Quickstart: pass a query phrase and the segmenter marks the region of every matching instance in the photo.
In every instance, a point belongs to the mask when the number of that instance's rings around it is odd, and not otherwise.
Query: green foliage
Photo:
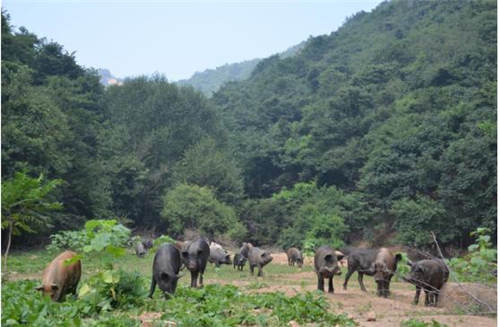
[[[496,275],[497,271],[497,249],[493,247],[490,236],[491,230],[487,228],[481,227],[470,234],[476,238],[476,242],[468,247],[469,253],[463,258],[451,258],[448,263],[453,272],[458,273],[458,278],[462,281],[469,281],[489,283],[496,283],[497,279]]]
[[[197,72],[188,79],[178,81],[178,85],[190,85],[204,94],[209,97],[223,85],[224,83],[232,81],[241,80],[248,78],[255,67],[260,60],[258,59],[251,60],[245,61],[238,63],[228,64],[212,69],[208,69],[202,72]]]
[[[411,269],[411,267],[407,264],[409,259],[408,258],[407,254],[403,252],[399,252],[402,258],[401,259],[398,263],[396,272],[394,277],[395,277],[394,281],[400,281],[404,280],[402,278],[407,276],[409,273]]]
[[[210,237],[223,234],[234,229],[237,225],[241,224],[237,219],[234,210],[230,207],[218,201],[211,190],[205,187],[201,187],[194,185],[180,184],[165,194],[164,201],[164,207],[162,211],[162,216],[167,224],[167,232],[171,235],[177,236],[182,234],[185,229],[189,229],[198,230],[202,233]]]
[[[415,200],[405,198],[394,202],[390,212],[395,216],[396,223],[394,227],[398,234],[398,240],[402,243],[416,248],[429,247],[433,242],[430,231],[439,231],[438,237],[442,242],[446,242],[455,237],[454,230],[445,228],[452,223],[447,219],[445,210],[440,203],[428,198],[419,195]]]
[[[37,285],[36,281],[25,280],[21,281],[3,283],[2,288],[2,326],[11,326],[28,325],[45,327],[54,326],[68,327],[79,326],[139,326],[139,322],[129,316],[118,316],[109,314],[105,312],[95,311],[91,303],[81,300],[76,300],[72,296],[68,296],[65,302],[60,303],[52,301],[49,297],[41,296],[39,292],[34,290]]]
[[[344,194],[334,187],[326,188],[327,187],[319,188],[313,183],[297,183],[292,190],[283,190],[274,196],[275,201],[286,208],[289,214],[292,218],[292,223],[290,227],[284,229],[279,239],[279,244],[284,248],[295,246],[305,249],[309,251],[322,245],[329,245],[335,248],[342,246],[345,233],[348,229],[344,222],[343,216],[345,212],[342,199]]]
[[[401,322],[401,327],[446,327],[449,325],[439,323],[439,322],[433,319],[432,318],[432,322],[426,322],[418,319],[412,318]]]
[[[216,142],[211,138],[203,140],[185,151],[183,159],[179,161],[174,169],[173,176],[173,182],[194,185],[210,187],[214,192],[217,199],[225,203],[233,205],[237,204],[243,196],[243,181],[240,175],[241,174],[230,154],[223,152],[224,150],[217,146]]]
[[[102,165],[98,163],[97,150],[101,147],[97,140],[97,135],[101,129],[100,104],[104,91],[95,73],[77,65],[73,54],[66,53],[62,46],[54,42],[47,42],[21,27],[18,32],[9,25],[9,17],[2,12],[2,27],[5,33],[2,37],[2,157],[3,176],[5,179],[12,178],[17,171],[27,170],[37,175],[42,174],[51,180],[61,179],[65,181],[54,195],[56,200],[62,203],[64,208],[60,213],[54,213],[51,218],[51,224],[55,230],[76,228],[86,218],[108,213],[109,198],[106,190],[108,179],[103,177]],[[21,237],[25,242],[31,239]]]
[[[309,39],[303,50],[293,57],[284,59],[274,56],[261,60],[248,80],[227,84],[212,96],[212,102],[218,107],[229,134],[229,144],[243,170],[246,194],[251,198],[258,199],[255,210],[244,208],[244,215],[264,209],[269,212],[269,203],[262,200],[302,182],[317,181],[319,186],[334,186],[352,198],[342,217],[350,229],[347,236],[350,241],[361,238],[377,241],[397,231],[402,241],[420,246],[429,243],[424,234],[431,228],[430,221],[437,221],[434,231],[443,243],[462,247],[473,241],[468,234],[479,226],[486,226],[496,231],[496,126],[496,46],[496,1],[415,2],[386,1],[369,13],[359,13],[350,18],[334,33]],[[278,213],[272,221],[292,223],[284,214]],[[257,219],[248,221],[247,226],[259,224]]]
[[[51,243],[47,248],[54,251],[56,250],[71,249],[76,251],[88,253],[105,251],[114,256],[122,255],[124,251],[122,248],[127,246],[130,236],[130,230],[124,226],[118,223],[116,219],[104,220],[90,220],[85,223],[84,229],[77,231],[64,231],[51,235]]]
[[[102,157],[109,171],[111,188],[112,208],[117,215],[125,216],[133,220],[137,225],[146,226],[158,225],[164,191],[171,188],[173,183],[172,174],[182,166],[179,162],[185,154],[206,139],[214,139],[216,143],[223,142],[224,137],[213,108],[202,95],[191,88],[179,87],[168,82],[164,76],[155,75],[151,77],[140,77],[125,80],[122,86],[112,86],[107,89],[103,99],[107,129],[99,136],[103,143]],[[210,172],[196,171],[190,176],[179,176],[204,186],[207,180],[197,180],[197,178],[211,176]],[[218,163],[217,154],[209,165]],[[196,167],[202,169],[203,163]],[[225,181],[222,185],[228,185]]]
[[[462,1],[384,1],[371,12],[352,15],[335,33],[309,38],[294,56],[275,55],[260,61],[246,80],[227,83],[208,100],[190,87],[177,87],[162,76],[140,77],[103,89],[95,71],[78,66],[74,55],[55,42],[48,42],[25,30],[10,26],[8,14],[2,11],[2,165],[5,180],[24,169],[52,180],[64,179],[53,198],[65,208],[51,216],[54,230],[71,230],[93,217],[121,216],[132,220],[136,227],[168,228],[174,237],[187,226],[212,234],[226,233],[234,239],[247,239],[258,244],[307,245],[327,242],[386,241],[386,235],[397,235],[399,241],[421,247],[430,243],[426,233],[432,229],[443,244],[462,248],[474,242],[469,233],[483,225],[496,235],[497,69],[497,1]],[[181,214],[203,210],[202,203],[184,209],[163,202],[165,194],[175,194],[180,183],[210,188],[214,199],[234,208],[221,207],[207,197],[216,219],[190,218]],[[217,70],[215,76],[240,74],[236,66]],[[166,206],[181,221],[160,216]],[[293,191],[296,184],[315,184]],[[239,224],[233,209],[244,224]],[[296,197],[287,191],[303,194]]]
[[[96,312],[107,311],[118,308],[126,310],[142,306],[147,293],[145,286],[146,282],[140,273],[136,272],[128,272],[121,270],[105,270],[91,277],[86,283],[81,286],[78,293],[80,300],[84,302],[91,307],[91,311]]]
[[[175,240],[171,237],[167,235],[162,235],[158,237],[153,241],[153,247],[151,250],[151,252],[156,253],[156,252],[161,245],[165,243],[175,243]]]
[[[180,326],[227,326],[256,325],[287,326],[290,320],[294,320],[301,324],[312,322],[322,325],[356,326],[354,321],[341,314],[337,315],[331,312],[327,301],[322,294],[309,292],[291,297],[286,296],[281,292],[256,294],[244,294],[237,287],[230,285],[216,285],[207,285],[202,289],[195,289],[183,287],[178,288],[174,297],[165,303],[151,303],[152,307],[147,310],[162,310],[166,319],[175,321]]]
[[[62,206],[60,202],[50,201],[49,194],[63,181],[59,180],[54,180],[44,181],[44,177],[42,174],[37,178],[30,178],[26,172],[16,172],[13,178],[2,181],[2,229],[8,228],[12,227],[12,232],[18,235],[21,231],[34,233],[36,228],[43,224],[50,224],[50,220],[47,215],[50,211],[61,209]]]

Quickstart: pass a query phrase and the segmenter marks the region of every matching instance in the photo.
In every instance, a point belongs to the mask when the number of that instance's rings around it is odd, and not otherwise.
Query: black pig
[[[439,294],[442,287],[447,281],[449,276],[449,271],[446,265],[441,260],[435,259],[425,259],[413,263],[409,260],[408,264],[412,267],[410,273],[402,279],[416,286],[416,294],[413,303],[418,305],[421,289],[424,289],[425,295],[425,306],[437,306]]]
[[[273,258],[270,254],[269,252],[259,249],[261,248],[250,246],[248,252],[248,260],[250,268],[251,275],[254,275],[254,267],[258,267],[259,271],[258,272],[258,276],[263,276],[263,273],[262,268],[266,265],[273,260]]]
[[[238,253],[234,255],[233,264],[233,269],[237,268],[235,267],[237,266],[239,271],[242,271],[245,264],[246,264],[247,258],[242,255],[239,253]]]
[[[302,269],[303,262],[303,258],[302,254],[300,250],[294,247],[287,249],[287,251],[288,265],[291,266],[295,265],[296,262],[300,269],[301,267]]]
[[[191,274],[191,287],[197,287],[197,280],[199,275],[199,286],[202,287],[203,285],[203,275],[206,267],[210,252],[209,246],[206,241],[202,239],[197,240],[186,244],[184,244],[182,251],[182,260],[184,264]]]
[[[324,292],[324,279],[328,278],[328,293],[334,293],[333,280],[334,275],[341,275],[340,267],[338,265],[338,260],[341,260],[344,256],[343,254],[339,254],[330,247],[325,245],[318,248],[315,253],[314,262],[315,271],[317,275],[318,283],[317,288]]]
[[[400,254],[393,255],[387,248],[373,249],[369,249],[349,248],[348,261],[348,269],[343,286],[346,290],[348,281],[351,275],[356,271],[358,272],[358,281],[362,291],[366,292],[366,289],[363,283],[363,276],[365,275],[373,276],[377,285],[377,295],[379,296],[388,297],[390,293],[389,289],[391,280],[397,268],[397,263],[402,259]]]
[[[167,298],[167,294],[173,294],[176,289],[178,279],[183,276],[178,274],[181,266],[181,261],[179,251],[173,244],[163,244],[158,250],[155,255],[153,263],[153,273],[149,297],[152,297],[157,283],[159,287],[164,293]]]

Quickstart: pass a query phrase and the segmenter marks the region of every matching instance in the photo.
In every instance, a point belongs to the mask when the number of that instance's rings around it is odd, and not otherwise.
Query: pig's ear
[[[59,285],[53,284],[51,286],[52,290],[56,291],[59,287],[57,286]]]
[[[39,285],[41,286],[38,286],[34,289],[38,291],[44,290],[43,289],[43,285]]]
[[[395,255],[395,259],[397,263],[398,262],[402,259],[402,255],[399,253]]]
[[[414,263],[410,260],[408,259],[407,261],[407,265],[411,266],[409,267],[413,266]]]
[[[336,257],[337,255],[337,260],[339,261],[343,259],[345,257],[344,253],[343,253],[339,251],[335,251]]]

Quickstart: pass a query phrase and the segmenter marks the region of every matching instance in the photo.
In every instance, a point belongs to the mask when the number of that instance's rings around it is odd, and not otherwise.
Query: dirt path
[[[365,277],[365,285],[369,291],[366,293],[360,290],[357,278],[352,278],[349,282],[347,291],[342,289],[343,277],[334,281],[335,294],[327,294],[327,298],[332,305],[332,309],[336,312],[344,312],[356,320],[361,326],[374,327],[399,327],[402,321],[413,318],[429,322],[435,320],[448,326],[469,327],[492,327],[497,326],[496,319],[477,316],[452,314],[444,308],[440,307],[436,308],[424,306],[422,302],[416,306],[411,303],[415,293],[409,284],[393,282],[391,286],[391,296],[387,299],[375,296],[375,286],[371,279]],[[263,279],[262,282],[265,286],[261,288],[248,290],[252,292],[261,293],[279,291],[291,296],[303,291],[314,291],[316,287],[316,277],[314,272],[299,272],[292,274],[273,275],[271,279]],[[250,281],[240,280],[227,281],[212,279],[206,282],[212,283],[231,284],[241,287],[250,286]],[[375,312],[377,321],[367,321],[368,312]],[[423,294],[420,301],[423,302]]]

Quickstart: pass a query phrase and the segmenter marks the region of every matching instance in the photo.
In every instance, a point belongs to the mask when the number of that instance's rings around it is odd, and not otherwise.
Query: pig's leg
[[[383,283],[384,287],[383,291],[383,295],[386,299],[390,294],[390,289],[389,291],[390,284],[390,280],[388,281],[384,281]]]
[[[329,281],[328,290],[329,293],[334,293],[333,281],[333,277],[329,277]]]
[[[200,287],[203,287],[203,272],[201,272],[200,275]]]
[[[429,306],[430,302],[430,295],[428,290],[424,289],[425,295],[425,305],[428,306]]]
[[[191,271],[191,287],[196,288],[197,286],[198,271]]]
[[[416,287],[416,291],[413,303],[416,305],[418,304],[421,291],[421,287],[417,286]]]
[[[149,297],[152,298],[154,291],[155,291],[156,283],[154,276],[153,275],[150,289]]]
[[[381,282],[376,282],[377,286],[377,296],[380,296],[378,297],[382,296],[382,287]]]
[[[363,282],[363,278],[364,274],[358,271],[358,280],[360,287],[363,292],[367,292],[366,288],[365,287]]]
[[[324,280],[320,273],[317,274],[318,278],[318,283],[317,287],[319,291],[320,290],[324,292]]]
[[[252,276],[254,275],[254,266],[252,265],[248,266],[250,267],[250,271]]]
[[[437,306],[437,299],[438,295],[437,291],[432,291],[431,294],[431,305],[433,306]]]
[[[347,290],[347,287],[348,281],[351,275],[353,274],[354,270],[353,270],[349,268],[347,273],[346,274],[345,281],[343,285],[344,290]]]
[[[258,269],[259,267],[258,276],[262,277],[263,276],[262,265],[260,265],[259,264]]]

